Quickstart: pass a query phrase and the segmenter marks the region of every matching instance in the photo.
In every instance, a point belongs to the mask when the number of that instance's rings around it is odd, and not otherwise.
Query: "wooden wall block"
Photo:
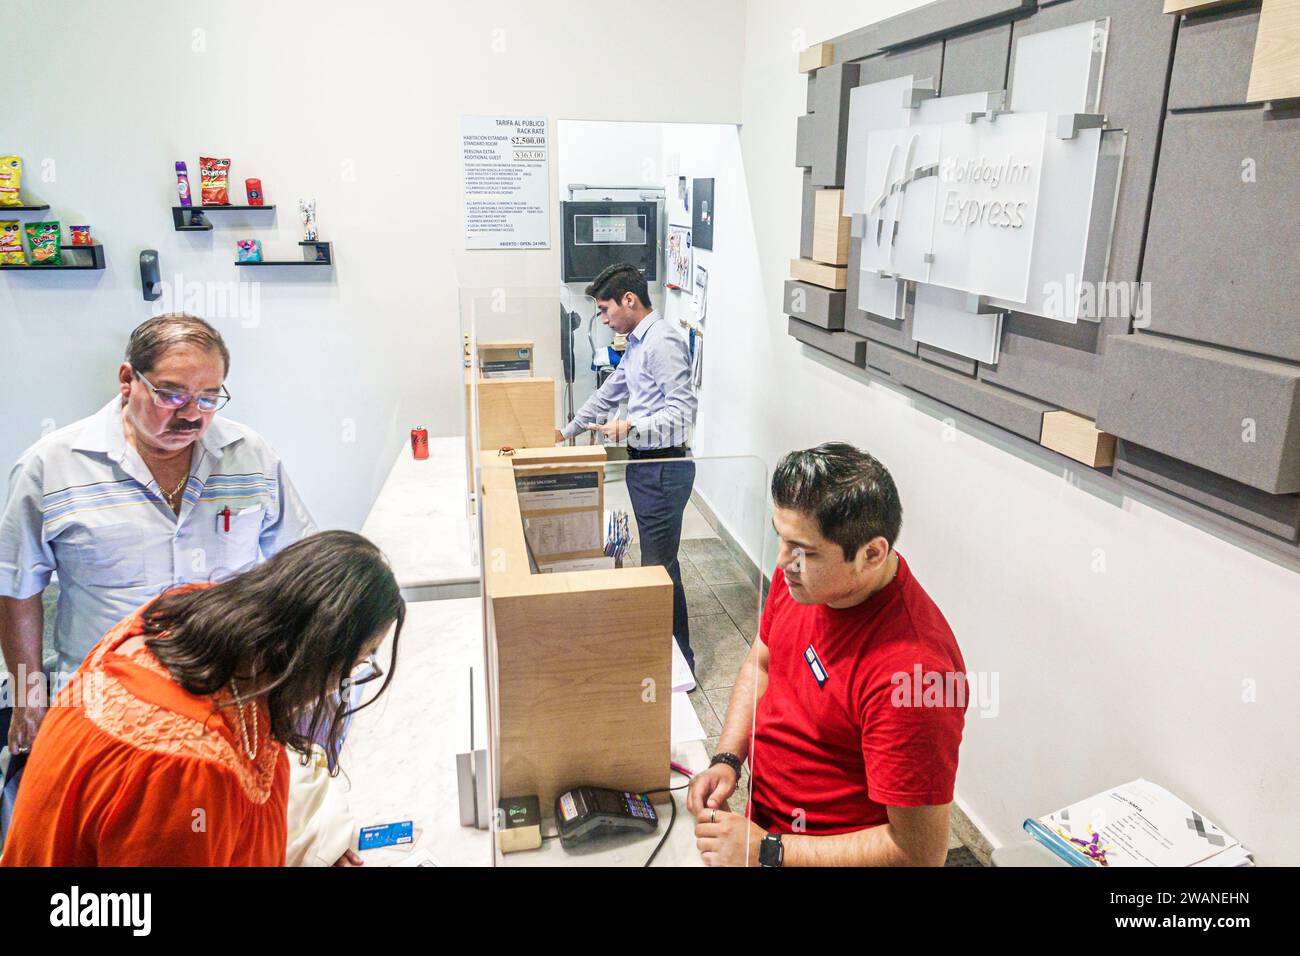
[[[1044,412],[1040,441],[1041,445],[1094,468],[1110,467],[1114,463],[1116,442],[1115,436],[1098,430],[1093,421],[1063,410]]]
[[[1164,13],[1169,14],[1194,13],[1238,2],[1241,0],[1164,0]]]
[[[791,259],[790,274],[794,279],[835,290],[844,290],[847,286],[847,267],[830,265],[807,259]]]
[[[833,47],[831,43],[824,42],[811,45],[801,52],[799,58],[799,72],[804,73],[809,73],[819,68],[831,65],[833,57]]]
[[[851,220],[843,215],[843,189],[819,189],[815,194],[813,259],[822,263],[834,265],[848,265]]]
[[[1300,0],[1264,0],[1261,8],[1247,99],[1253,102],[1300,97]]]

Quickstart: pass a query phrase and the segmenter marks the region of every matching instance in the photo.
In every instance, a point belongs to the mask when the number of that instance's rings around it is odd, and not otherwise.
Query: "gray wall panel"
[[[838,63],[858,60],[876,53],[880,51],[875,24],[837,37],[831,41],[833,46],[832,54],[833,62]]]
[[[1169,88],[1169,105],[1170,110],[1240,105],[1246,101],[1260,10],[1257,6],[1185,17],[1180,25]]]
[[[1111,327],[1117,335],[1128,330],[1128,319],[1109,319],[1100,324],[1086,321],[1070,324],[1011,311],[1004,320],[999,360],[996,366],[981,365],[979,376],[984,381],[1040,398],[1058,407],[1095,419],[1100,398],[1100,341]]]
[[[972,32],[947,38],[944,44],[941,95],[946,96],[1005,89],[1008,57],[1011,39],[1011,24],[1003,23]]]
[[[1151,330],[1300,362],[1300,176],[1300,114],[1266,113],[1260,109],[1173,114],[1168,118],[1155,194],[1143,278],[1152,284]],[[1243,182],[1243,162],[1254,160],[1256,182]]]
[[[1300,541],[1300,495],[1272,495],[1129,442],[1119,441],[1114,474],[1162,489],[1187,501],[1291,542]]]
[[[844,331],[845,293],[794,280],[786,280],[784,289],[783,309],[790,316],[829,331]],[[802,308],[797,307],[802,301]]]
[[[889,375],[892,381],[1020,435],[1036,443],[1041,438],[1042,418],[1044,412],[1052,410],[1050,406],[934,365],[871,341],[868,345],[868,365]]]
[[[816,126],[816,114],[807,114],[797,118],[795,158],[794,166],[810,170],[814,164],[816,152],[815,140]]]
[[[859,65],[850,63],[823,67],[818,70],[814,91],[816,107],[811,119],[813,134],[813,185],[828,187],[843,186],[843,181],[847,134],[849,96],[851,89],[857,85],[859,77]]]
[[[1010,17],[1031,9],[1035,6],[1034,0],[938,0],[913,10],[879,22],[876,26],[877,40],[881,48],[885,48],[914,43],[937,35],[955,32],[984,21],[1001,17]]]
[[[968,376],[975,376],[977,368],[977,362],[972,359],[952,353],[940,348],[922,343],[918,347],[918,356],[927,361],[940,365]]]
[[[1111,339],[1105,364],[1103,397],[1097,422],[1099,429],[1271,494],[1300,493],[1300,366],[1246,356],[1220,349],[1140,333]],[[1248,422],[1253,422],[1253,440],[1244,440]]]
[[[933,78],[936,85],[940,83],[943,63],[943,41],[935,41],[925,45],[900,51],[880,54],[862,61],[859,86],[910,75],[920,79]]]
[[[832,355],[859,367],[865,367],[866,346],[867,342],[864,338],[848,332],[829,332],[791,317],[788,320],[788,334],[805,344]]]

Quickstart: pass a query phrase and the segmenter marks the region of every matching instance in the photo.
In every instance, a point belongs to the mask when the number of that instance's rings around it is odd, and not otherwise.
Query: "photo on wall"
[[[693,179],[691,200],[693,204],[692,224],[694,243],[699,249],[713,250],[714,214],[714,188],[715,180],[711,178]]]
[[[692,232],[689,227],[670,224],[668,228],[667,247],[667,272],[666,283],[668,288],[688,292],[693,290],[693,261]]]

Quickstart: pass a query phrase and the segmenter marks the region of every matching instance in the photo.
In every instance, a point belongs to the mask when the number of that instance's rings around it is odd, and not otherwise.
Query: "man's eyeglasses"
[[[161,408],[179,410],[194,402],[199,410],[205,413],[214,412],[224,407],[232,398],[223,385],[220,394],[192,394],[186,391],[156,387],[136,370],[135,375],[152,393],[154,404]]]

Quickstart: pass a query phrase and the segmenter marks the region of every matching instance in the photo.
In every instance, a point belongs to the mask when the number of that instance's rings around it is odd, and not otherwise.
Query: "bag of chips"
[[[17,206],[22,204],[19,193],[22,165],[21,157],[12,155],[0,157],[0,206]]]
[[[229,205],[228,188],[228,178],[231,159],[200,157],[201,200],[203,205]]]
[[[27,260],[23,250],[21,235],[21,225],[19,221],[0,221],[0,264],[27,266]]]
[[[26,228],[33,266],[52,266],[61,264],[61,224],[57,221],[27,223]]]
[[[262,248],[260,240],[252,239],[246,240],[237,240],[237,261],[242,262],[262,262]]]

